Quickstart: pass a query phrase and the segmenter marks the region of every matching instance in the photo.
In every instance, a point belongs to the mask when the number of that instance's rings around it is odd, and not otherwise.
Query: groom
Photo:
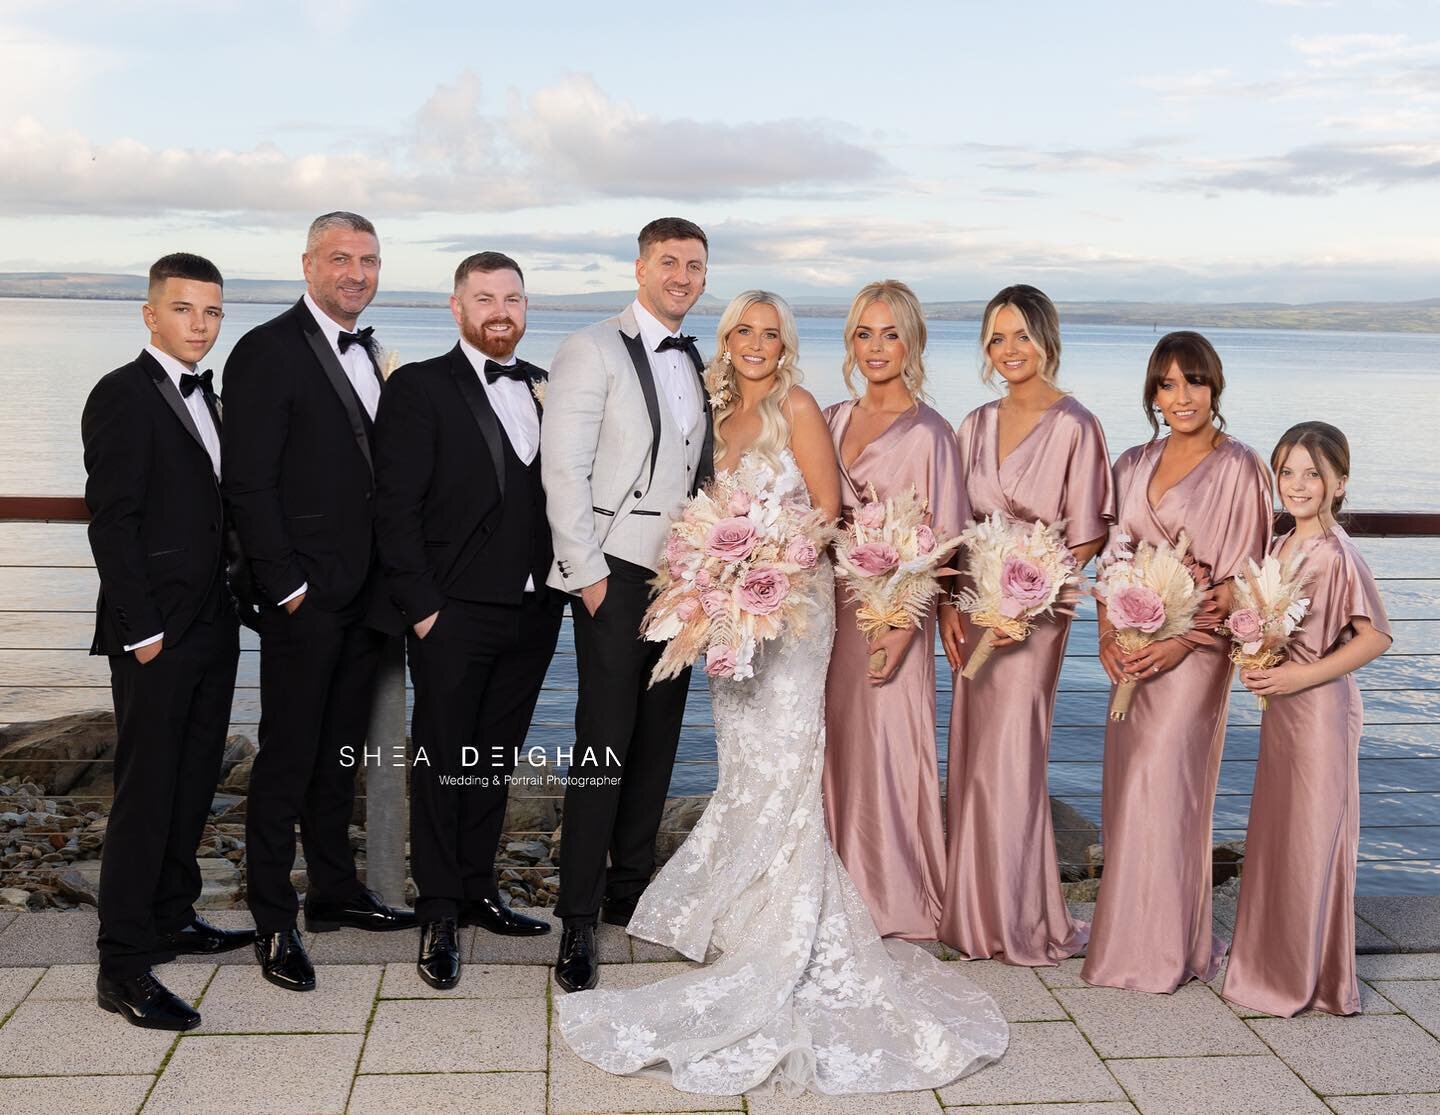
[[[557,916],[564,921],[555,978],[566,992],[594,987],[599,977],[594,931],[597,914],[610,924],[625,926],[654,869],[655,842],[676,753],[690,672],[649,688],[649,675],[664,646],[640,640],[639,628],[672,517],[712,472],[713,431],[695,338],[679,334],[683,320],[705,289],[709,242],[697,224],[674,217],[654,220],[641,230],[636,264],[637,298],[625,311],[569,336],[552,361],[550,398],[542,431],[542,471],[556,560],[547,583],[571,594],[579,688],[576,712],[576,758],[565,794]]]

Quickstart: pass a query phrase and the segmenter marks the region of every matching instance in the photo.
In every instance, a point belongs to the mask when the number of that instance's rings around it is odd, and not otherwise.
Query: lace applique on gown
[[[829,843],[821,800],[825,677],[834,629],[834,603],[828,566],[808,623],[757,650],[755,678],[743,681],[711,679],[719,771],[716,791],[694,830],[646,890],[628,928],[632,935],[668,946],[693,959],[713,962],[638,989],[581,991],[555,1000],[560,1030],[580,1057],[611,1073],[659,1076],[685,1092],[734,1095],[762,1086],[833,1094],[934,1089],[1001,1057],[1008,1042],[1008,1027],[992,998],[964,977],[959,964],[939,962],[915,944],[880,939],[865,905]],[[781,491],[803,491],[803,480],[788,450],[780,473],[766,472]]]

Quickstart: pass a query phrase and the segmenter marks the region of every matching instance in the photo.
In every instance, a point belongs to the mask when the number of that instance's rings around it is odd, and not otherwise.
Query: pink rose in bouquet
[[[709,570],[702,568],[695,573],[694,583],[697,589],[703,590],[708,588],[713,584],[713,579]]]
[[[697,560],[699,556],[696,552],[683,538],[672,535],[667,541],[664,553],[664,557],[672,576],[677,576],[690,564]]]
[[[1164,626],[1166,619],[1164,604],[1159,594],[1147,586],[1132,583],[1119,585],[1110,592],[1105,601],[1110,622],[1117,628],[1130,628],[1151,634]]]
[[[722,614],[727,610],[730,598],[727,593],[719,589],[711,589],[703,594],[700,598],[700,603],[706,615],[712,619]]]
[[[1251,653],[1259,647],[1264,635],[1262,619],[1254,608],[1244,608],[1231,613],[1228,620],[1228,626],[1233,638],[1241,644],[1246,653]]]
[[[712,645],[707,650],[705,672],[709,677],[733,677],[737,663],[737,653],[734,647],[728,646]]]
[[[1000,613],[1013,619],[1028,610],[1043,605],[1050,599],[1052,584],[1051,579],[1039,565],[1025,558],[1012,556],[1004,559],[1000,581],[1001,598]]]
[[[752,502],[750,494],[742,489],[738,489],[731,495],[728,505],[728,511],[733,516],[743,516],[749,512]]]
[[[818,561],[818,554],[814,543],[808,538],[801,536],[791,540],[785,552],[785,560],[806,570],[813,569]]]
[[[855,514],[855,520],[860,526],[870,529],[877,529],[883,526],[885,521],[885,507],[883,503],[877,502],[869,502],[862,505]]]
[[[683,623],[688,623],[696,617],[701,610],[701,603],[696,597],[686,597],[676,605],[675,614]]]
[[[915,535],[916,549],[919,554],[930,554],[936,547],[937,541],[932,529],[929,525],[921,523],[915,529]]]
[[[753,551],[757,540],[757,534],[754,524],[746,517],[735,516],[720,520],[711,529],[705,541],[705,553],[728,562],[742,561]]]
[[[857,546],[849,552],[849,562],[865,576],[880,576],[893,570],[899,565],[899,555],[895,548],[883,542],[870,542]]]
[[[741,608],[750,614],[769,615],[782,605],[790,587],[789,580],[785,573],[772,567],[757,567],[746,572],[738,586],[738,598]]]

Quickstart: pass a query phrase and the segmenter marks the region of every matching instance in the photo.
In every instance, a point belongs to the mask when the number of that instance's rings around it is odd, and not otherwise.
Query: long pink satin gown
[[[1102,796],[1103,873],[1082,978],[1089,983],[1167,994],[1192,979],[1211,980],[1216,974],[1228,942],[1212,934],[1212,814],[1224,738],[1231,670],[1227,642],[1216,632],[1194,631],[1184,639],[1196,648],[1174,669],[1139,682],[1126,720],[1108,722],[1105,739]],[[1118,518],[1115,529],[1138,541],[1177,543],[1182,530],[1190,536],[1192,555],[1210,569],[1212,582],[1219,585],[1243,570],[1248,559],[1261,559],[1269,542],[1273,516],[1268,469],[1251,448],[1228,436],[1152,507],[1147,490],[1165,441],[1159,440],[1125,451],[1115,465]]]
[[[1262,719],[1259,756],[1252,799],[1236,925],[1223,993],[1231,1002],[1286,1018],[1308,1008],[1341,1015],[1360,1012],[1360,1000],[1355,968],[1354,895],[1359,836],[1358,750],[1363,726],[1363,702],[1353,674],[1291,695],[1271,698]],[[1317,540],[1305,554],[1302,570],[1309,578],[1310,611],[1289,645],[1289,659],[1305,664],[1323,657],[1354,637],[1353,618],[1365,617],[1382,633],[1390,635],[1389,621],[1371,572],[1349,536],[1338,526]]]
[[[1059,615],[1040,620],[1024,642],[995,652],[972,681],[956,675],[950,728],[947,809],[947,880],[939,938],[974,959],[993,957],[1018,966],[1052,965],[1084,947],[1089,926],[1071,921],[1061,889],[1047,785],[1047,763],[1056,691],[1071,621]],[[960,425],[959,440],[968,500],[975,518],[999,511],[1016,521],[1066,521],[1065,538],[1071,547],[1105,538],[1115,517],[1113,479],[1104,434],[1096,417],[1067,395],[1052,405],[1002,463],[998,458],[998,400],[974,410]],[[967,645],[974,648],[984,633],[965,620]]]
[[[837,585],[836,632],[826,686],[826,750],[822,788],[831,841],[867,904],[881,935],[922,941],[936,939],[944,881],[945,851],[939,787],[936,732],[934,608],[893,677],[879,688],[867,681],[869,651],[843,587]],[[968,519],[955,432],[939,412],[920,402],[862,450],[849,469],[841,466],[842,514],[850,518],[871,482],[882,499],[914,489],[928,499],[935,528],[957,534]],[[847,400],[825,410],[838,457],[854,404]]]

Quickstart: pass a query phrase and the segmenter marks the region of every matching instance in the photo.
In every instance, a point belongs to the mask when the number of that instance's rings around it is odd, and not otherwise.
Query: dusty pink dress
[[[1071,921],[1060,886],[1047,783],[1048,751],[1056,690],[1070,627],[1069,617],[1054,616],[1039,622],[1024,643],[995,652],[973,681],[956,676],[950,728],[947,811],[947,880],[939,938],[972,958],[994,957],[1016,965],[1052,965],[1083,948],[1089,927]],[[1068,395],[1055,402],[1003,462],[998,462],[998,401],[968,414],[958,431],[968,501],[975,518],[999,511],[1016,520],[1066,521],[1065,540],[1073,547],[1105,537],[1115,516],[1113,479],[1103,431],[1093,415]],[[966,622],[967,645],[976,646],[984,632]]]
[[[1354,893],[1359,834],[1358,750],[1363,724],[1362,698],[1353,675],[1347,675],[1290,696],[1270,697],[1262,727],[1235,932],[1223,994],[1237,1004],[1286,1018],[1309,1008],[1336,1014],[1356,1014],[1361,1007],[1355,969]],[[1312,607],[1288,648],[1291,660],[1307,664],[1325,656],[1353,637],[1352,618],[1365,617],[1383,634],[1391,634],[1386,611],[1368,567],[1346,532],[1337,527],[1312,543],[1303,560]]]
[[[823,787],[827,824],[836,850],[868,906],[881,935],[924,941],[936,939],[944,883],[945,851],[939,788],[936,734],[934,610],[897,671],[885,685],[876,688],[867,680],[868,652],[844,589],[837,586],[836,633],[826,686],[826,748]],[[851,516],[870,482],[881,499],[914,489],[929,499],[934,526],[953,535],[968,521],[954,429],[938,412],[923,403],[900,417],[861,452],[849,469],[841,466],[842,514]],[[838,456],[854,403],[846,400],[825,410]]]
[[[1231,672],[1227,643],[1216,633],[1192,632],[1185,640],[1196,648],[1176,668],[1139,683],[1126,720],[1108,722],[1105,739],[1102,799],[1103,874],[1082,978],[1092,984],[1168,993],[1192,979],[1213,979],[1228,943],[1212,935],[1212,814],[1224,737]],[[1138,541],[1177,543],[1182,530],[1190,536],[1192,555],[1210,569],[1213,583],[1220,584],[1242,571],[1248,559],[1261,559],[1269,542],[1273,515],[1268,470],[1253,450],[1229,436],[1152,506],[1146,493],[1165,441],[1161,440],[1127,450],[1116,463],[1117,529]]]

